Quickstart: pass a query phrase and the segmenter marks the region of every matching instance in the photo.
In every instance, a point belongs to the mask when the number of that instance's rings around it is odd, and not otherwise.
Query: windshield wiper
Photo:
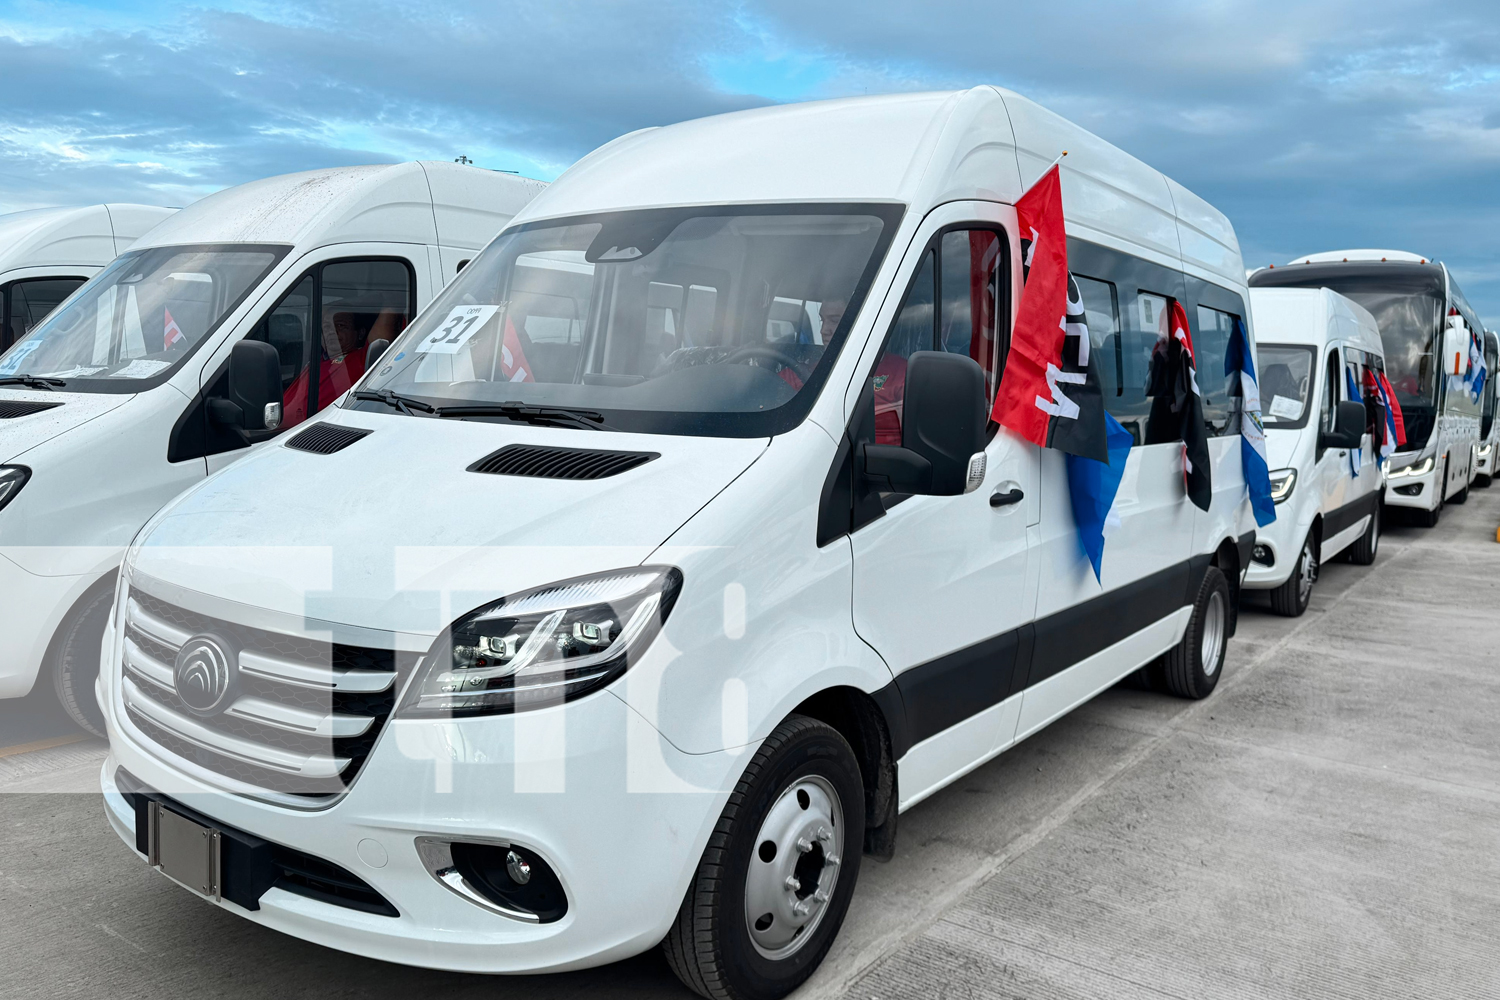
[[[7,385],[23,385],[30,388],[54,391],[56,387],[63,387],[66,383],[61,379],[40,377],[22,373],[14,376],[0,377],[0,386]]]
[[[434,411],[436,416],[446,418],[497,416],[520,422],[538,425],[566,426],[592,430],[617,430],[604,422],[603,414],[590,410],[551,406],[527,404],[511,401],[497,404],[478,404],[443,406]]]
[[[438,409],[421,400],[396,393],[389,390],[360,390],[353,394],[356,399],[380,402],[392,407],[409,416],[413,415],[413,410],[429,413],[437,413]]]

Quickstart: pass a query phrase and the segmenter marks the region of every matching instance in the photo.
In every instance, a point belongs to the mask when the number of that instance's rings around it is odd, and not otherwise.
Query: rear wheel
[[[1314,534],[1310,531],[1304,540],[1304,544],[1291,574],[1285,582],[1269,592],[1272,608],[1278,614],[1289,617],[1299,617],[1306,611],[1314,585],[1318,578],[1320,566],[1318,548]]]
[[[1490,487],[1492,482],[1492,475],[1480,472],[1476,477],[1472,485],[1477,488],[1486,489]]]
[[[105,736],[105,723],[95,695],[94,686],[99,674],[102,639],[113,598],[113,589],[106,589],[87,597],[75,608],[70,620],[63,628],[51,663],[55,691],[64,710],[83,729],[100,738]]]
[[[1193,613],[1182,641],[1164,656],[1163,673],[1167,690],[1180,697],[1199,699],[1207,697],[1214,689],[1221,673],[1226,653],[1230,618],[1230,592],[1226,578],[1216,566],[1209,566],[1206,572],[1193,607]]]
[[[802,984],[821,963],[844,919],[857,878],[864,836],[863,784],[857,759],[843,736],[826,724],[806,717],[792,715],[768,737],[745,770],[715,828],[675,922],[661,946],[678,979],[701,996],[715,1000],[778,1000]]]
[[[1352,564],[1368,566],[1373,563],[1377,555],[1381,525],[1381,505],[1377,503],[1371,515],[1366,531],[1348,549],[1348,559]]]

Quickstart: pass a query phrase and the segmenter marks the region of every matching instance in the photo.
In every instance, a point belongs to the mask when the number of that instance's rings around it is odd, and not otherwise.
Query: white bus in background
[[[97,273],[139,237],[172,214],[176,209],[134,204],[101,204],[82,207],[37,209],[0,215],[0,353],[24,336],[85,281]]]
[[[412,163],[322,170],[267,178],[218,192],[161,222],[0,357],[0,573],[1,699],[25,696],[41,676],[77,722],[100,735],[105,729],[93,691],[101,636],[123,549],[152,513],[173,496],[333,402],[363,374],[368,345],[396,337],[415,313],[545,185],[515,176],[447,163]],[[251,413],[232,399],[227,377],[230,358],[247,350],[259,360],[272,397]]]
[[[1379,325],[1385,352],[1386,372],[1404,416],[1406,443],[1387,464],[1386,506],[1408,509],[1421,525],[1436,526],[1445,502],[1464,503],[1475,475],[1481,425],[1481,404],[1442,370],[1443,354],[1461,349],[1466,359],[1469,332],[1485,330],[1445,264],[1401,251],[1361,249],[1314,254],[1285,266],[1260,269],[1249,278],[1250,287],[1327,287],[1351,299],[1372,313]]]
[[[1500,402],[1500,386],[1497,382],[1497,367],[1500,363],[1500,338],[1495,331],[1485,331],[1484,352],[1488,376],[1482,401],[1480,439],[1477,451],[1475,487],[1486,488],[1490,486],[1495,476],[1500,473],[1500,421],[1496,420],[1497,402]]]
[[[451,970],[518,973],[572,969],[625,958],[661,944],[680,978],[702,996],[780,998],[806,980],[834,942],[865,854],[890,858],[900,813],[1153,661],[1174,694],[1206,698],[1223,674],[1237,588],[1254,542],[1229,352],[1250,318],[1238,240],[1222,213],[1147,165],[1015,93],[981,88],[773,107],[650,129],[617,140],[574,165],[453,281],[347,398],[312,425],[180,496],[143,529],[123,569],[101,688],[113,753],[101,776],[110,823],[143,859],[243,917],[307,940],[384,960]],[[1061,153],[1070,265],[1080,278],[1107,406],[1135,434],[1099,582],[1078,540],[1062,454],[987,425],[1022,281],[1016,201]],[[1206,512],[1185,497],[1181,429],[1160,365],[1181,357],[1158,317],[1175,299],[1192,329],[1215,487]],[[222,881],[209,879],[204,831],[219,831]]]
[[[1274,611],[1292,617],[1304,614],[1322,563],[1345,553],[1355,564],[1368,565],[1374,561],[1381,531],[1380,508],[1385,479],[1377,457],[1381,437],[1373,422],[1377,411],[1349,393],[1350,379],[1364,396],[1368,370],[1384,370],[1380,330],[1369,311],[1330,289],[1258,288],[1251,290],[1251,306],[1257,327],[1258,377],[1277,520],[1259,529],[1244,588],[1267,591]]]

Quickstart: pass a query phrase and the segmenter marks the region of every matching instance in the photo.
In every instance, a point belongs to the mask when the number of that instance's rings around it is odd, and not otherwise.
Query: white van
[[[252,182],[214,194],[162,222],[0,358],[0,574],[1,698],[24,696],[44,672],[73,718],[101,735],[105,727],[93,694],[102,632],[122,553],[138,529],[167,500],[245,453],[248,446],[294,426],[338,397],[363,373],[366,342],[393,338],[435,294],[544,184],[445,162],[317,170]],[[243,343],[258,346],[274,375],[273,413],[236,411],[227,384],[228,358]]]
[[[352,395],[309,428],[223,471],[160,512],[131,547],[118,592],[100,687],[113,749],[102,776],[110,823],[153,866],[247,919],[345,951],[430,968],[510,973],[571,969],[622,959],[660,944],[683,981],[705,996],[781,997],[813,972],[839,931],[864,855],[891,856],[899,813],[1158,657],[1166,685],[1189,698],[1208,695],[1221,673],[1236,590],[1254,538],[1224,357],[1248,295],[1233,229],[1219,212],[1146,165],[1018,95],[985,86],[970,91],[843,100],[735,113],[627,135],[583,159],[525,209],[389,350]],[[1111,408],[1136,435],[1098,585],[1076,534],[1061,456],[986,425],[1020,288],[1021,255],[1013,203],[1063,150],[1071,262],[1081,279]],[[1171,298],[1188,307],[1212,429],[1214,499],[1206,514],[1185,499],[1183,452],[1144,387]]]
[[[0,353],[24,336],[84,282],[98,272],[139,237],[177,210],[169,208],[130,204],[103,204],[83,207],[38,209],[0,215]]]
[[[1500,363],[1500,339],[1495,331],[1486,331],[1484,337],[1484,354],[1488,377],[1482,395],[1480,441],[1476,453],[1476,474],[1473,486],[1488,489],[1496,475],[1500,473],[1500,421],[1496,420],[1497,400],[1500,400],[1500,387],[1497,383],[1497,367]]]
[[[1322,563],[1345,553],[1355,564],[1371,565],[1378,549],[1384,477],[1378,453],[1382,436],[1374,420],[1379,411],[1366,399],[1367,371],[1384,371],[1384,351],[1375,317],[1353,301],[1327,289],[1254,288],[1249,299],[1257,322],[1260,390],[1276,520],[1259,529],[1244,587],[1268,591],[1274,611],[1293,617],[1304,614]]]
[[[1403,510],[1426,528],[1437,525],[1445,503],[1464,503],[1477,472],[1477,454],[1480,446],[1481,405],[1458,378],[1444,374],[1441,362],[1446,355],[1468,358],[1471,330],[1483,335],[1483,328],[1447,266],[1406,251],[1358,249],[1311,254],[1285,266],[1260,269],[1249,278],[1252,287],[1325,287],[1342,294],[1369,310],[1379,324],[1388,366],[1387,376],[1404,417],[1405,442],[1387,464],[1386,506]]]

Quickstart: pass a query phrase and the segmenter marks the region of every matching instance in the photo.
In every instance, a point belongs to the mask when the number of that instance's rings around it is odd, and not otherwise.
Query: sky
[[[1157,0],[1153,3],[978,0],[616,0],[442,0],[332,0],[323,3],[0,0],[0,211],[109,200],[182,205],[223,187],[277,173],[337,165],[465,156],[482,166],[551,180],[587,151],[629,130],[772,103],[994,83],[1022,92],[1162,170],[1216,205],[1235,224],[1247,266],[1280,263],[1312,251],[1357,247],[1404,249],[1446,261],[1487,324],[1500,329],[1500,8],[1491,0],[1259,0]]]

